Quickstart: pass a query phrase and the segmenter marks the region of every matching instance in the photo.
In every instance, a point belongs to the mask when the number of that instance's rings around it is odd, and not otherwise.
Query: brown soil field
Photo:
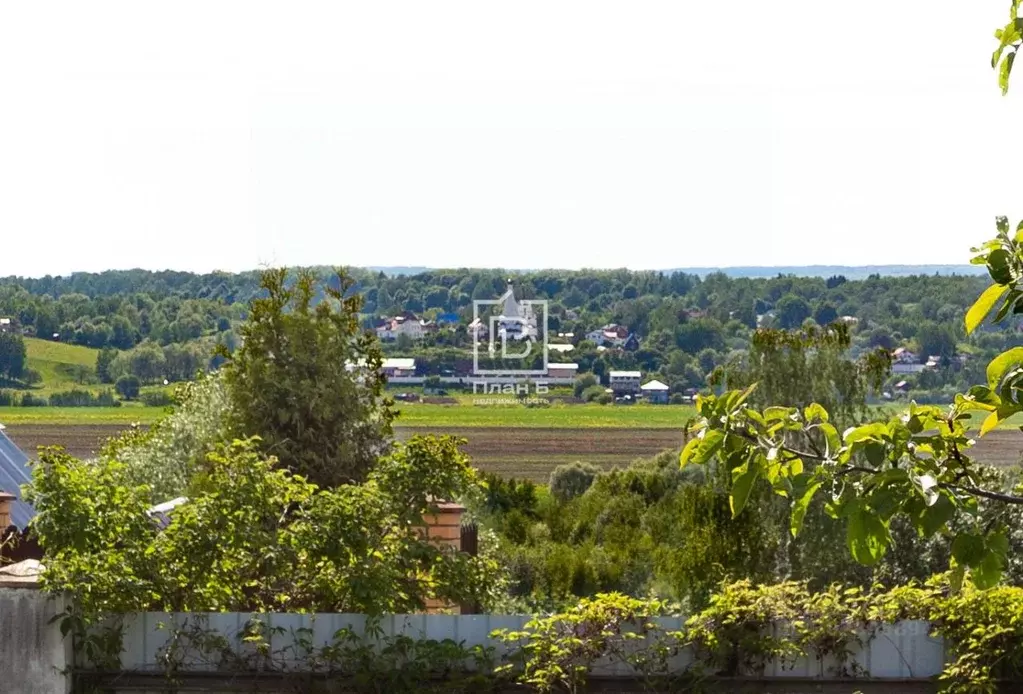
[[[416,433],[450,434],[467,439],[466,452],[479,468],[509,476],[545,481],[555,465],[576,461],[586,461],[608,468],[616,465],[623,466],[637,458],[650,457],[664,450],[676,448],[681,444],[681,432],[669,429],[598,429],[478,428],[434,427],[429,429],[397,428],[397,436],[402,439]],[[104,441],[124,428],[118,425],[81,425],[77,426],[11,425],[6,433],[24,450],[31,455],[38,446],[57,445],[65,447],[73,456],[84,457],[94,455]],[[1013,429],[998,429],[981,439],[973,450],[975,458],[988,464],[1007,466],[1018,464],[1023,447],[1023,433]]]

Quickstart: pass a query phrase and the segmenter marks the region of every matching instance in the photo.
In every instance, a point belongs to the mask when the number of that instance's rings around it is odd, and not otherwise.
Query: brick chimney
[[[457,550],[461,549],[461,519],[466,509],[461,505],[454,503],[438,503],[437,508],[437,513],[423,517],[427,527],[427,537],[436,544],[442,545],[446,544]]]
[[[11,508],[12,504],[17,498],[15,495],[5,492],[0,491],[0,536],[12,524],[11,517]]]
[[[426,524],[426,536],[433,544],[441,546],[447,545],[457,551],[461,551],[461,520],[466,508],[456,503],[448,503],[444,502],[436,504],[437,512],[423,517]],[[457,612],[459,607],[439,600],[428,599],[426,603],[427,613]]]

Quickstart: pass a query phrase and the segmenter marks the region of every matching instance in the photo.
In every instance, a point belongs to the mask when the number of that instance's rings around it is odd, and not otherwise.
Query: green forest
[[[976,380],[991,356],[1020,342],[1015,325],[985,326],[967,339],[961,317],[984,288],[985,278],[973,275],[869,276],[865,279],[778,276],[771,278],[732,277],[720,272],[705,275],[617,270],[509,272],[504,270],[444,270],[397,276],[357,269],[349,271],[364,299],[362,326],[370,330],[382,317],[411,312],[423,320],[447,319],[442,328],[415,342],[402,338],[385,345],[386,355],[416,357],[419,376],[469,372],[473,299],[499,298],[512,276],[517,298],[549,300],[549,329],[554,341],[574,342],[573,352],[553,354],[552,360],[577,362],[581,373],[594,375],[577,389],[578,396],[613,369],[637,369],[668,384],[675,395],[705,388],[714,370],[742,364],[756,327],[788,329],[844,321],[851,333],[850,359],[877,348],[907,348],[916,363],[931,361],[931,367],[916,373],[894,374],[883,389],[892,395],[922,402],[948,402],[955,391]],[[91,373],[79,373],[81,385],[122,384],[117,390],[130,398],[146,386],[190,380],[197,372],[218,366],[217,348],[233,350],[237,344],[236,327],[245,319],[250,301],[260,295],[258,273],[193,273],[132,270],[33,279],[13,277],[0,279],[0,317],[9,317],[17,335],[98,349]],[[0,376],[8,389],[29,388],[46,379],[28,367],[10,336],[0,339]],[[585,340],[585,333],[608,324],[622,325],[639,339],[627,349],[601,349]],[[328,278],[331,271],[319,267],[314,273]]]

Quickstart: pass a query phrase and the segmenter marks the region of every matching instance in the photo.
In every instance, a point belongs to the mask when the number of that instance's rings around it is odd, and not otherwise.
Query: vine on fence
[[[169,682],[178,683],[185,672],[198,670],[240,673],[294,673],[316,678],[346,682],[348,691],[395,694],[406,692],[487,692],[496,686],[494,648],[478,645],[471,646],[449,639],[440,640],[385,634],[376,620],[369,620],[361,631],[346,627],[336,631],[328,644],[316,645],[312,628],[271,627],[259,617],[248,620],[235,641],[210,628],[208,615],[196,615],[177,625],[160,625],[169,631],[168,642],[157,652],[157,660]]]
[[[706,609],[690,617],[680,630],[668,629],[657,619],[665,610],[664,604],[610,593],[583,600],[567,612],[534,618],[518,631],[499,630],[490,636],[511,649],[500,658],[493,647],[468,646],[463,642],[385,635],[378,621],[369,620],[364,629],[340,628],[327,643],[317,643],[311,628],[284,629],[253,618],[235,640],[210,629],[208,618],[199,614],[169,627],[169,639],[157,656],[162,670],[172,683],[191,669],[232,673],[303,673],[309,677],[344,681],[352,692],[491,691],[513,682],[539,692],[580,692],[595,677],[621,666],[648,689],[696,691],[712,677],[760,677],[772,661],[789,670],[804,656],[817,665],[819,677],[861,678],[867,674],[857,657],[879,633],[880,626],[907,620],[929,620],[933,635],[944,637],[950,655],[940,679],[944,690],[958,694],[993,694],[1002,683],[1023,681],[1023,588],[1001,587],[982,591],[968,586],[955,592],[946,574],[925,584],[870,591],[835,586],[813,594],[804,584],[791,582],[761,586],[745,581],[722,585]],[[113,669],[117,665],[123,631],[117,619],[100,632],[66,617],[61,629],[76,636],[76,647],[95,669]],[[687,649],[692,665],[683,656]]]

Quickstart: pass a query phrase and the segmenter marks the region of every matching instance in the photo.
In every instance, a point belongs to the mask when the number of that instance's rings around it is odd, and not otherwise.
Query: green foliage
[[[716,674],[725,676],[762,675],[767,664],[775,660],[785,668],[791,668],[798,657],[808,655],[816,659],[822,670],[825,657],[833,657],[837,671],[831,674],[847,677],[859,675],[859,664],[850,661],[853,647],[864,644],[861,635],[869,626],[868,603],[864,592],[857,588],[844,589],[834,585],[819,593],[810,593],[804,584],[789,582],[773,585],[756,585],[747,580],[721,586],[720,591],[713,595],[707,608],[691,617],[686,624],[686,638],[701,665]]]
[[[822,328],[806,328],[794,331],[760,329],[754,333],[749,354],[741,361],[732,361],[721,373],[729,387],[743,389],[756,385],[749,395],[750,402],[760,405],[783,405],[802,408],[818,402],[835,417],[848,424],[868,414],[867,398],[871,391],[876,390],[888,373],[889,367],[887,353],[880,351],[870,352],[855,362],[847,357],[852,338],[847,326],[838,322]]]
[[[339,271],[335,283],[320,287],[312,273],[301,272],[290,287],[286,270],[274,270],[263,273],[261,284],[267,295],[252,302],[246,323],[241,328],[242,345],[233,355],[223,354],[228,361],[223,368],[233,409],[235,431],[260,436],[265,450],[273,452],[288,468],[322,487],[362,481],[386,446],[395,414],[390,401],[383,398],[385,379],[379,370],[383,359],[374,335],[363,332],[358,323],[362,297],[353,291],[353,279]],[[313,305],[319,290],[326,299]]]
[[[501,667],[500,672],[516,672],[519,682],[541,692],[563,691],[578,692],[584,688],[594,669],[622,664],[646,678],[665,678],[669,675],[668,660],[678,651],[679,635],[666,632],[652,619],[663,612],[663,606],[655,602],[639,600],[615,593],[599,595],[592,599],[583,599],[573,609],[546,617],[533,618],[521,631],[498,630],[492,636],[517,647],[511,663]]]
[[[601,469],[593,464],[578,462],[557,466],[551,473],[549,486],[552,494],[559,502],[564,503],[581,495],[588,490]]]
[[[121,403],[109,389],[101,391],[97,394],[90,391],[78,389],[74,389],[67,391],[51,393],[48,400],[49,405],[55,407],[120,407]]]
[[[151,502],[156,504],[183,494],[198,462],[218,446],[229,442],[228,424],[231,406],[222,375],[210,374],[193,383],[183,384],[176,389],[175,398],[178,405],[173,412],[159,420],[146,430],[134,427],[107,443],[101,453],[103,460],[123,463],[126,477],[130,485],[147,485],[151,490]]]
[[[1020,0],[1010,0],[1009,23],[995,31],[995,38],[999,43],[991,58],[991,66],[998,70],[998,76],[999,86],[1003,94],[1007,94],[1011,72],[1016,55],[1023,40],[1023,21],[1018,16]]]
[[[491,558],[473,557],[434,544],[423,533],[424,517],[435,512],[435,499],[465,497],[475,490],[475,475],[454,439],[414,438],[375,465],[364,484],[322,490],[260,454],[254,441],[236,441],[215,447],[195,463],[187,487],[188,500],[171,511],[165,528],[160,529],[148,513],[152,491],[147,485],[133,485],[125,465],[108,457],[86,464],[58,451],[43,452],[27,496],[40,512],[33,528],[46,553],[45,586],[70,596],[78,617],[89,623],[105,614],[138,611],[294,611],[399,613],[423,610],[427,599],[488,604],[492,600],[496,574]]]
[[[141,383],[138,377],[133,375],[125,375],[116,380],[115,388],[120,396],[127,400],[133,400],[138,398],[141,388]]]
[[[347,692],[392,692],[396,694],[418,692],[484,692],[497,690],[502,681],[493,675],[495,660],[493,647],[466,646],[464,642],[398,635],[386,635],[377,620],[371,619],[358,631],[349,626],[338,629],[327,643],[317,644],[313,628],[287,629],[269,626],[259,617],[250,618],[242,627],[237,637],[223,634],[210,627],[208,615],[192,615],[159,625],[166,631],[166,643],[157,650],[156,661],[170,688],[184,687],[188,673],[199,667],[202,671],[242,676],[294,675],[304,688],[311,677],[322,676],[331,690],[337,684]],[[76,675],[101,690],[110,683],[108,678],[85,669]],[[106,648],[121,649],[120,634],[115,633]],[[98,634],[92,629],[85,634],[94,637]]]
[[[26,367],[27,353],[25,343],[22,336],[13,331],[0,331],[0,380],[15,381],[21,379]]]

